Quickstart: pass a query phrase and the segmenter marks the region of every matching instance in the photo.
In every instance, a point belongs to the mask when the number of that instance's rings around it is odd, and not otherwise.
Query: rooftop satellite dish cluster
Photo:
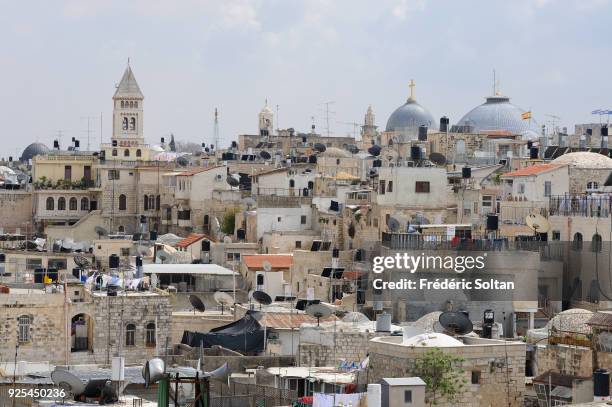
[[[459,311],[448,311],[440,314],[438,322],[434,325],[434,329],[436,332],[443,333],[450,335],[464,335],[473,331],[473,325],[466,313]]]
[[[311,316],[317,319],[317,326],[320,326],[320,320],[328,317],[332,314],[332,310],[328,306],[318,303],[320,304],[315,304],[311,305],[306,308],[306,313]]]
[[[221,313],[224,314],[224,310],[226,306],[228,307],[235,304],[232,296],[225,292],[219,291],[218,291],[214,293],[213,297],[216,303],[220,305],[221,307]]]

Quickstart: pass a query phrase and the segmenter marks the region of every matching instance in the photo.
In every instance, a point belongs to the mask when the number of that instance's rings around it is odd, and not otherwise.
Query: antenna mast
[[[330,101],[326,102],[320,104],[324,105],[324,109],[325,121],[326,125],[325,129],[327,137],[330,137],[331,133],[332,133],[330,127],[330,115],[332,115],[336,113],[337,112],[331,111],[330,110],[330,105],[335,104],[335,101]]]
[[[218,110],[219,109],[215,108],[214,115],[214,122],[213,137],[214,147],[215,149],[219,149],[219,127],[218,114]]]

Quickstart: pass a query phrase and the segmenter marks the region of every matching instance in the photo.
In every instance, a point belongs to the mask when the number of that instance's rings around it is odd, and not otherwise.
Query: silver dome
[[[487,97],[485,103],[476,107],[462,117],[457,126],[468,126],[472,128],[470,131],[476,132],[497,131],[504,130],[514,134],[521,134],[527,139],[538,138],[538,131],[537,124],[534,119],[528,120],[522,119],[522,115],[526,111],[511,103],[509,97],[497,95],[495,96]]]
[[[20,161],[25,162],[31,160],[34,156],[47,154],[50,150],[45,144],[36,142],[27,146],[24,150],[20,158]]]
[[[424,125],[437,130],[436,122],[430,112],[413,99],[408,99],[406,103],[395,110],[390,116],[386,125],[386,131],[394,131],[407,134],[416,134],[419,126]]]

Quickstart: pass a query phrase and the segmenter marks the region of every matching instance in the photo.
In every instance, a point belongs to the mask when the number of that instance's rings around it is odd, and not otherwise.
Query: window
[[[387,191],[389,192],[393,192],[393,181],[389,181],[388,184]]]
[[[151,210],[154,210],[155,208],[155,197],[154,195],[150,195],[149,198],[148,208]]]
[[[137,149],[136,152],[136,157],[141,157],[142,155],[141,149]]]
[[[130,101],[129,103],[129,107],[132,108],[133,108],[134,104],[133,105],[133,101]]]
[[[471,371],[471,384],[480,384],[481,375],[481,371]]]
[[[122,121],[122,129],[124,130],[128,130],[128,118],[126,117],[124,117]]]
[[[133,116],[130,120],[130,129],[131,131],[135,131],[136,129],[136,120]]]
[[[553,231],[552,232],[552,240],[559,241],[560,241],[560,231],[555,230]]]
[[[491,207],[492,205],[492,196],[483,196],[482,199],[482,207]]]
[[[383,195],[385,194],[385,190],[386,182],[385,180],[380,180],[379,183],[379,194]]]
[[[307,216],[305,215],[301,215],[300,222],[303,225],[305,225],[307,221]]]
[[[226,255],[227,260],[228,262],[232,262],[234,261],[239,262],[241,257],[240,253],[234,253],[228,252]]]
[[[58,200],[58,210],[65,210],[66,208],[66,201],[64,197],[60,197]]]
[[[418,193],[429,193],[430,191],[430,182],[428,181],[416,181],[415,186],[415,192]]]
[[[405,390],[404,393],[404,403],[412,403],[412,390]]]
[[[602,239],[601,235],[597,234],[594,234],[591,241],[591,251],[596,253],[601,252],[602,248]]]
[[[127,208],[127,200],[126,195],[122,194],[119,197],[119,210],[126,210]]]
[[[544,196],[546,197],[550,197],[551,195],[551,190],[552,184],[551,186],[551,181],[545,181],[544,184]]]
[[[26,269],[29,270],[34,270],[37,268],[41,268],[42,266],[42,259],[38,258],[26,258]]]
[[[78,202],[76,197],[71,197],[69,201],[69,210],[74,211],[78,210]]]
[[[89,202],[88,198],[84,197],[83,197],[80,202],[80,207],[81,211],[88,211],[89,209]]]
[[[156,198],[156,205],[155,209],[158,210],[160,210],[161,204],[161,199],[160,195],[157,195]]]
[[[145,194],[143,198],[144,209],[145,211],[149,209],[148,200],[148,196]]]
[[[582,250],[582,247],[583,237],[581,233],[578,232],[574,234],[572,247],[573,247],[574,250]]]
[[[54,199],[52,197],[48,197],[46,200],[46,210],[54,210]]]
[[[478,202],[474,202],[473,208],[473,212],[476,213],[478,212]]]
[[[277,222],[281,222],[282,218],[280,216],[278,217],[277,218]]]
[[[134,104],[134,108],[138,108],[138,101],[135,101]]]
[[[524,194],[525,192],[525,184],[521,183],[518,186],[518,193],[520,194]]]
[[[17,321],[18,323],[18,342],[21,343],[29,342],[31,338],[30,337],[32,317],[28,315],[23,315],[18,317]]]
[[[120,171],[115,169],[113,169],[108,171],[108,180],[119,180],[120,178]]]
[[[597,190],[598,188],[598,183],[593,181],[587,183],[587,190]]]
[[[64,176],[64,180],[70,181],[72,179],[71,175],[72,171],[71,172],[72,168],[70,165],[66,165],[65,167]]]
[[[121,108],[124,108],[125,106],[125,105],[124,101],[121,101]]]
[[[289,188],[294,188],[295,186],[295,181],[292,179],[290,179],[289,182]]]
[[[154,322],[151,322],[146,325],[146,331],[145,329],[146,337],[146,346],[155,346],[156,344],[156,327]]]
[[[125,345],[128,346],[135,346],[135,334],[136,328],[134,324],[128,324],[126,327]]]
[[[300,249],[301,247],[301,241],[295,241],[295,247],[296,249]]]
[[[114,149],[112,151],[112,156],[117,156],[117,151],[118,150]]]
[[[341,160],[339,159],[336,160],[336,165],[340,165],[341,164]]]
[[[124,157],[128,157],[130,156],[130,152],[129,149],[125,149],[124,152]]]
[[[463,215],[466,216],[471,216],[471,209],[469,208],[464,208],[463,211]]]
[[[125,248],[121,248],[121,252],[120,252],[122,257],[126,257],[130,256],[130,250],[131,249],[123,247]]]

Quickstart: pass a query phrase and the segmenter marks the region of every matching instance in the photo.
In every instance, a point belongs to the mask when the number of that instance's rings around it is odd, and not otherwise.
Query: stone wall
[[[28,192],[16,190],[5,190],[0,192],[0,228],[3,228],[5,233],[10,232],[14,232],[16,228],[21,228],[23,233],[25,233],[25,222],[32,222],[33,200],[32,194]],[[32,226],[30,224],[28,233],[31,233]]]
[[[501,341],[466,338],[467,344],[473,341],[473,345],[440,348],[446,353],[461,357],[465,360],[461,364],[466,382],[464,389],[458,400],[452,403],[442,400],[436,405],[449,407],[466,406],[522,406],[525,389],[525,344],[513,342],[505,344]],[[375,383],[384,377],[406,377],[415,376],[415,362],[420,358],[431,348],[425,347],[410,347],[382,342],[372,341],[370,345],[370,359],[368,371],[368,383]],[[472,371],[480,372],[480,379],[478,384],[472,384]]]
[[[304,342],[304,337],[301,335],[299,347],[298,362],[299,366],[337,366],[341,360],[358,363],[364,360],[369,350],[369,340],[378,335],[374,332],[337,332],[335,339],[332,331],[327,330],[320,334],[325,337],[321,342],[317,343],[309,342]]]
[[[538,375],[550,370],[561,374],[585,377],[591,377],[593,370],[593,355],[591,349],[584,347],[565,345],[549,345],[540,345],[535,348],[534,363],[535,370],[533,374]]]

